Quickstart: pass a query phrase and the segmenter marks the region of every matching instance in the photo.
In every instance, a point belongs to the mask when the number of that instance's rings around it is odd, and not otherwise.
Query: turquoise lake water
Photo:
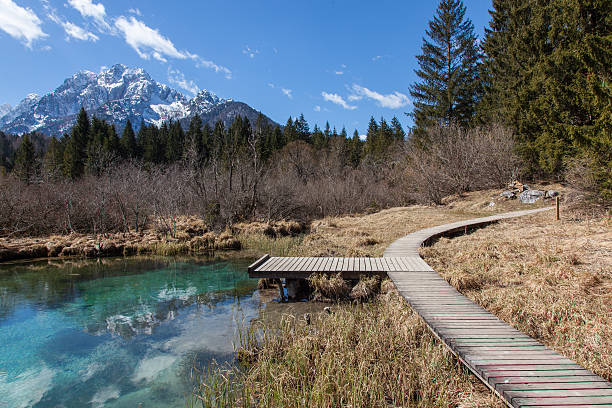
[[[175,260],[164,258],[130,258],[96,261],[39,262],[0,266],[0,403],[0,407],[140,407],[185,407],[185,401],[192,389],[191,369],[194,365],[207,366],[213,359],[220,363],[232,361],[237,326],[257,316],[262,306],[254,280],[248,279],[246,271],[249,260],[216,261],[191,259]]]

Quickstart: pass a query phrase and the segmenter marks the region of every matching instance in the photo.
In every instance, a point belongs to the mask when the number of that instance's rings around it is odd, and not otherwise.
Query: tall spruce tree
[[[64,170],[65,176],[75,179],[83,175],[86,158],[86,150],[90,135],[90,124],[89,119],[85,110],[82,107],[77,117],[77,121],[71,132],[67,145],[64,151]]]
[[[127,158],[132,158],[136,156],[137,150],[137,144],[135,134],[130,120],[128,119],[123,131],[120,141],[121,149],[121,153],[122,157]]]
[[[417,56],[419,69],[415,71],[420,81],[410,86],[410,93],[414,99],[414,109],[412,113],[415,125],[414,133],[418,137],[423,136],[427,127],[437,123],[445,125],[454,122],[466,127],[471,122],[477,102],[479,83],[478,73],[480,56],[472,22],[465,17],[466,9],[461,0],[442,0],[439,5],[426,33],[427,38],[423,38],[422,54]]]
[[[58,180],[63,173],[63,161],[65,144],[69,136],[64,135],[61,140],[57,140],[55,137],[51,137],[48,147],[43,159],[43,168],[46,178],[53,180]]]
[[[15,164],[13,171],[16,176],[22,181],[27,184],[30,184],[35,174],[37,166],[35,149],[29,135],[25,134],[19,147],[16,152]]]

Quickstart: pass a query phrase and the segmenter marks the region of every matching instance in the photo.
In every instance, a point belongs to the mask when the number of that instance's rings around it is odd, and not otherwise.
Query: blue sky
[[[340,130],[344,124],[350,133],[355,129],[363,133],[371,116],[390,118],[396,115],[406,127],[412,123],[404,113],[412,110],[408,88],[415,80],[416,57],[420,52],[425,30],[438,5],[438,1],[357,1],[353,0],[263,1],[236,1],[208,0],[204,1],[18,0],[0,0],[0,46],[4,60],[0,67],[0,103],[16,104],[29,93],[45,94],[53,90],[76,71],[85,69],[97,72],[104,66],[120,63],[133,67],[142,67],[155,79],[191,95],[199,89],[207,89],[222,97],[243,101],[284,125],[288,117],[303,113],[312,127],[316,123],[322,126],[327,120]],[[490,0],[468,0],[463,3],[480,39],[489,20]]]

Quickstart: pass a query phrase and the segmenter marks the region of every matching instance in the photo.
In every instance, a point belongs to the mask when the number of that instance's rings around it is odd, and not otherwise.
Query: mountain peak
[[[50,135],[59,135],[69,130],[74,124],[79,110],[83,107],[89,114],[116,124],[120,130],[129,119],[137,128],[141,122],[158,125],[168,121],[185,121],[197,114],[205,121],[222,120],[227,123],[232,115],[254,116],[255,111],[245,104],[235,105],[233,113],[227,113],[235,102],[230,99],[222,99],[208,90],[202,90],[191,100],[177,90],[156,81],[142,68],[131,68],[121,64],[115,64],[108,68],[104,68],[97,74],[87,70],[79,71],[68,78],[54,91],[41,97],[35,94],[29,94],[16,108],[10,108],[3,114],[0,107],[0,129],[8,133],[22,133],[36,131]]]

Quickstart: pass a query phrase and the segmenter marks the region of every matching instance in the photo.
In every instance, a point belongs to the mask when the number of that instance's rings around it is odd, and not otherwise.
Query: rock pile
[[[547,199],[555,197],[559,195],[559,192],[554,190],[549,190],[545,191],[541,190],[531,190],[528,185],[520,183],[519,181],[515,181],[511,183],[507,186],[511,189],[500,193],[500,197],[507,199],[514,199],[518,198],[522,204],[532,204],[541,199]]]

